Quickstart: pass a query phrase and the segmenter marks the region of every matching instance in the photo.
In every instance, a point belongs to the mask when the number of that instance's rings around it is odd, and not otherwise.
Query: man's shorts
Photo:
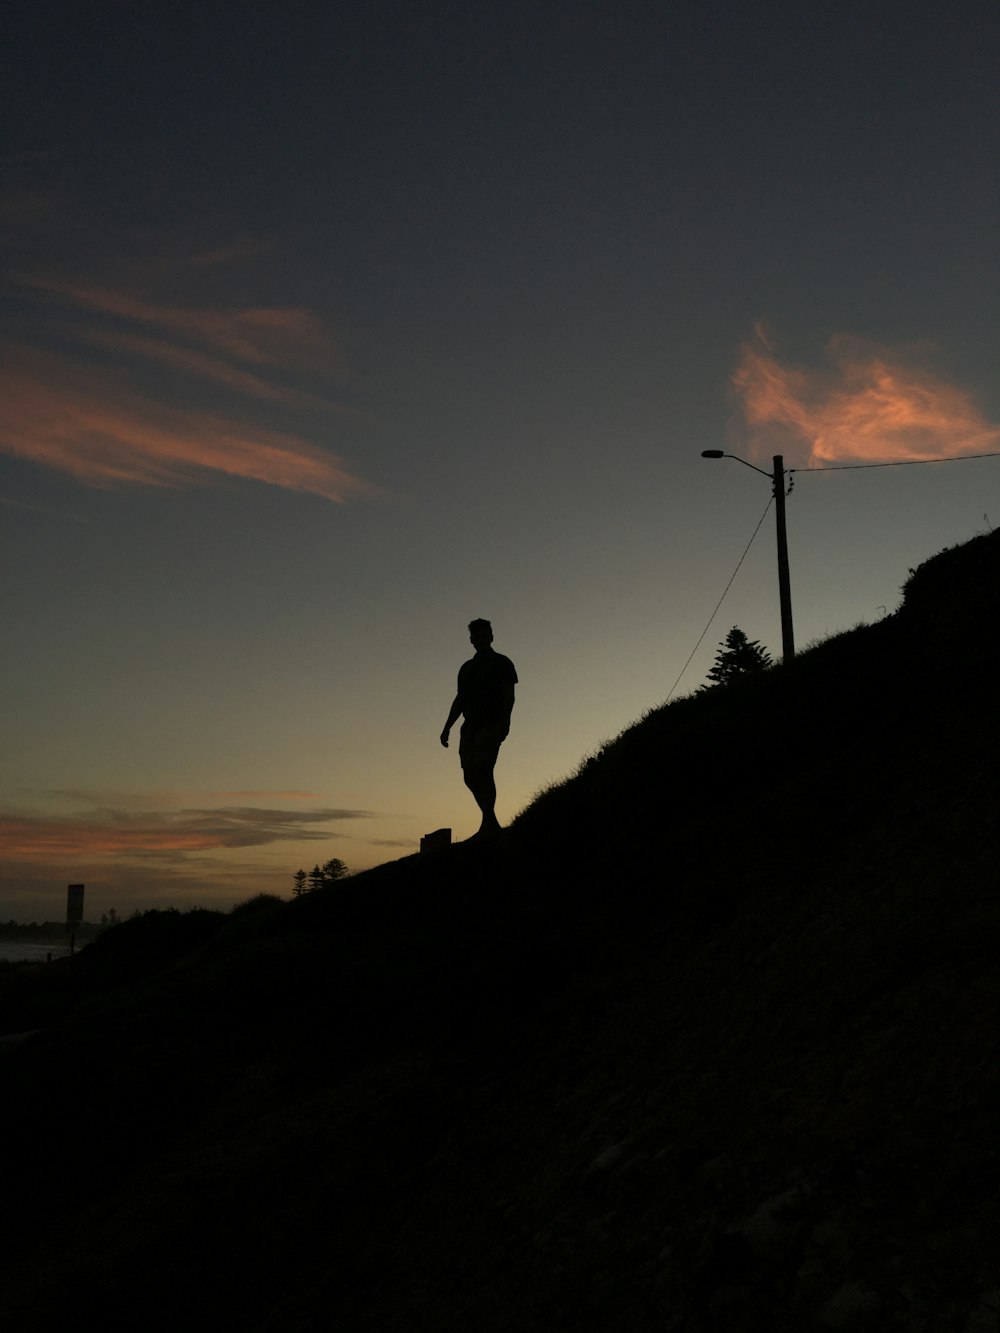
[[[476,768],[481,769],[485,768],[492,769],[496,762],[500,746],[508,733],[508,728],[504,723],[486,725],[472,730],[464,723],[460,734],[459,753],[461,766],[464,772]]]

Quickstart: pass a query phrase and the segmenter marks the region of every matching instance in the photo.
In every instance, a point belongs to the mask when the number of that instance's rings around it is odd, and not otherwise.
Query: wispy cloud
[[[160,300],[130,284],[102,284],[22,272],[11,279],[30,303],[16,331],[0,345],[0,388],[5,404],[0,450],[67,473],[88,485],[187,486],[205,482],[213,474],[244,478],[341,502],[372,490],[326,443],[334,415],[347,411],[326,386],[346,375],[344,354],[316,313],[294,306],[203,306]],[[198,255],[188,266],[197,269],[238,259],[248,252],[248,242],[234,248]]]
[[[217,808],[219,802],[244,801],[321,802],[325,799],[320,793],[280,788],[268,789],[248,789],[220,791],[160,789],[128,792],[124,791],[89,788],[24,788],[18,790],[17,796],[35,808],[46,806],[82,805],[90,810],[154,810],[175,812],[185,809]],[[313,804],[313,808],[328,808]]]
[[[966,391],[944,381],[901,351],[893,351],[847,335],[836,335],[827,346],[825,364],[814,368],[781,361],[763,327],[742,346],[731,382],[742,408],[751,448],[759,456],[785,451],[791,460],[816,465],[837,462],[907,461],[935,457],[958,457],[1000,448],[1000,428],[987,420]]]
[[[330,413],[344,412],[343,408],[322,395],[306,392],[247,371],[220,357],[165,339],[130,331],[80,327],[72,331],[79,340],[90,345],[162,365],[208,380],[261,400]]]
[[[280,842],[326,841],[339,835],[328,826],[375,817],[374,812],[337,808],[293,811],[247,806],[189,809],[172,812],[107,809],[79,815],[0,813],[0,848],[9,860],[55,862],[122,855],[164,857],[226,849],[257,847]]]
[[[176,487],[190,486],[211,473],[251,479],[286,489],[308,492],[339,503],[368,489],[338,457],[296,434],[268,429],[224,412],[173,406],[134,390],[116,372],[83,367],[56,353],[9,354],[0,375],[0,393],[6,406],[0,426],[0,450],[70,474],[86,484],[104,487],[123,484]]]
[[[344,372],[343,355],[318,315],[298,307],[270,307],[260,306],[209,308],[164,303],[125,289],[26,273],[12,275],[17,285],[45,294],[70,307],[102,315],[122,318],[199,343],[254,365],[288,369],[310,367]]]
[[[211,248],[192,255],[187,261],[191,267],[211,267],[243,261],[264,254],[269,248],[264,241],[251,237],[244,237],[226,245]]]

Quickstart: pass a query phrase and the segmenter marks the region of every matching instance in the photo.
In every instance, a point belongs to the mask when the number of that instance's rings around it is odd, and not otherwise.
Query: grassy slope
[[[998,834],[996,594],[1000,541],[991,535],[939,556],[916,572],[896,617],[834,639],[767,675],[657,710],[525,812],[494,850],[464,846],[383,866],[336,889],[256,916],[120,926],[74,960],[0,981],[7,1030],[43,1026],[0,1063],[7,1193],[0,1237],[13,1274],[0,1295],[0,1315],[26,1331],[90,1313],[105,1324],[141,1303],[145,1327],[392,1330],[795,1330],[827,1328],[1000,1331],[1000,1193],[997,1188]]]

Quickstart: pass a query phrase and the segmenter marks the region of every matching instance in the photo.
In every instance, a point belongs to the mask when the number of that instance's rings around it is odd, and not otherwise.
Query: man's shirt
[[[515,668],[510,659],[491,650],[478,654],[462,665],[459,671],[457,692],[466,724],[471,729],[508,722],[513,689],[518,680]]]

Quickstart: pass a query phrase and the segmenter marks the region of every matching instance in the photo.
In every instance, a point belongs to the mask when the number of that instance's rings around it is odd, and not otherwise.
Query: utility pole
[[[780,615],[782,635],[782,659],[784,663],[790,662],[795,654],[785,512],[785,473],[782,454],[773,456],[773,472],[769,473],[737,455],[728,454],[721,450],[703,450],[702,457],[711,459],[732,458],[767,477],[772,483],[775,502]]]
[[[779,594],[782,638],[782,658],[785,663],[791,661],[795,654],[791,601],[785,510],[785,477],[782,454],[773,457],[773,492],[775,500]]]

